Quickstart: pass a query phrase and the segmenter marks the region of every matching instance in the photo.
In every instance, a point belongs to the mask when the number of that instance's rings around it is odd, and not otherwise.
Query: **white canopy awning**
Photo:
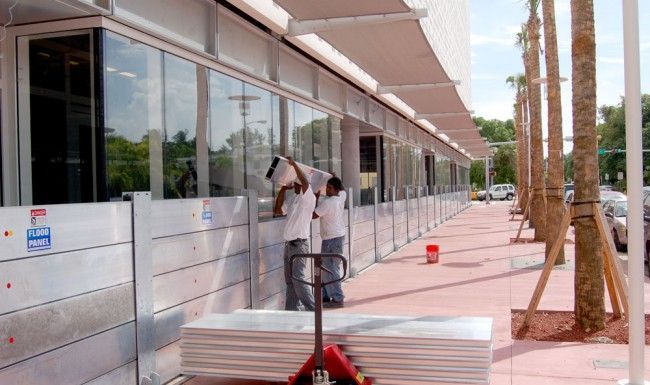
[[[449,83],[457,79],[450,79],[428,41],[419,20],[404,20],[387,23],[350,25],[344,28],[322,31],[317,34],[376,80],[380,86],[402,86]],[[458,142],[459,148],[464,149],[474,157],[484,156],[492,153],[484,143],[468,147],[466,139],[480,139],[480,134],[460,96],[454,85],[446,87],[391,88],[391,92],[420,114],[436,114],[460,112],[467,113],[462,116],[425,118],[439,129],[436,133],[448,135],[450,142]],[[358,16],[385,15],[413,11],[403,0],[274,0],[298,21],[319,20]]]

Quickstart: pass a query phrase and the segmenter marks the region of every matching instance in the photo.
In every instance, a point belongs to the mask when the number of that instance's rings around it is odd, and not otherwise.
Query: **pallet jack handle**
[[[293,264],[296,259],[303,258],[314,259],[314,282],[309,282],[292,275],[292,280],[305,284],[314,288],[315,296],[314,295],[315,305],[315,342],[314,351],[315,367],[314,380],[317,377],[323,378],[323,370],[324,366],[323,353],[322,309],[322,288],[326,286],[343,280],[347,272],[347,260],[343,255],[332,253],[314,253],[310,254],[296,254],[290,257],[289,262],[289,269],[293,273]],[[333,275],[333,272],[323,267],[322,262],[323,258],[333,258],[341,260],[343,269],[341,276],[337,279],[325,282],[322,282],[321,270],[326,271]],[[329,383],[327,378],[321,383]]]

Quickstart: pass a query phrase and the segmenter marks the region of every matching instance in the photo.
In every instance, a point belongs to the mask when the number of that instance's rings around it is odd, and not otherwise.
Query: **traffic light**
[[[606,153],[606,149],[602,148],[599,148],[598,151],[598,155],[604,155]]]

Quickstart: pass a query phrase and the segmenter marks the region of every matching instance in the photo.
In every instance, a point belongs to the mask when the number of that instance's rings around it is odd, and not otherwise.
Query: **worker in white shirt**
[[[289,265],[289,258],[296,254],[305,254],[309,252],[310,225],[316,202],[316,198],[307,179],[302,171],[292,158],[287,157],[289,163],[295,170],[299,181],[290,186],[282,186],[276,199],[274,212],[279,215],[287,215],[283,236],[285,241],[284,260],[284,268],[286,287],[285,310],[300,310],[299,306],[301,302],[305,310],[311,311],[315,309],[314,297],[310,286],[292,279],[291,276],[307,281],[311,279],[307,267],[307,262],[305,258],[299,258],[294,261],[292,270]],[[293,187],[295,194],[285,199],[286,190]]]
[[[331,253],[342,254],[345,233],[344,210],[346,195],[341,179],[335,176],[328,180],[326,187],[326,197],[319,198],[318,203],[312,218],[320,218],[320,227],[322,242],[321,249],[321,253]],[[323,306],[329,308],[344,307],[344,295],[342,289],[341,282],[336,282],[323,288]],[[330,271],[322,271],[322,276],[323,282],[328,282],[341,278],[342,270],[340,260],[333,258],[325,258],[322,263],[324,268]]]

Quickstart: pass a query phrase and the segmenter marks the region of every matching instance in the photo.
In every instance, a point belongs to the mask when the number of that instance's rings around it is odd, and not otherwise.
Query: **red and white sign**
[[[30,220],[32,228],[33,227],[37,227],[46,226],[47,222],[46,216],[47,214],[46,209],[31,209],[30,212],[31,220]]]

